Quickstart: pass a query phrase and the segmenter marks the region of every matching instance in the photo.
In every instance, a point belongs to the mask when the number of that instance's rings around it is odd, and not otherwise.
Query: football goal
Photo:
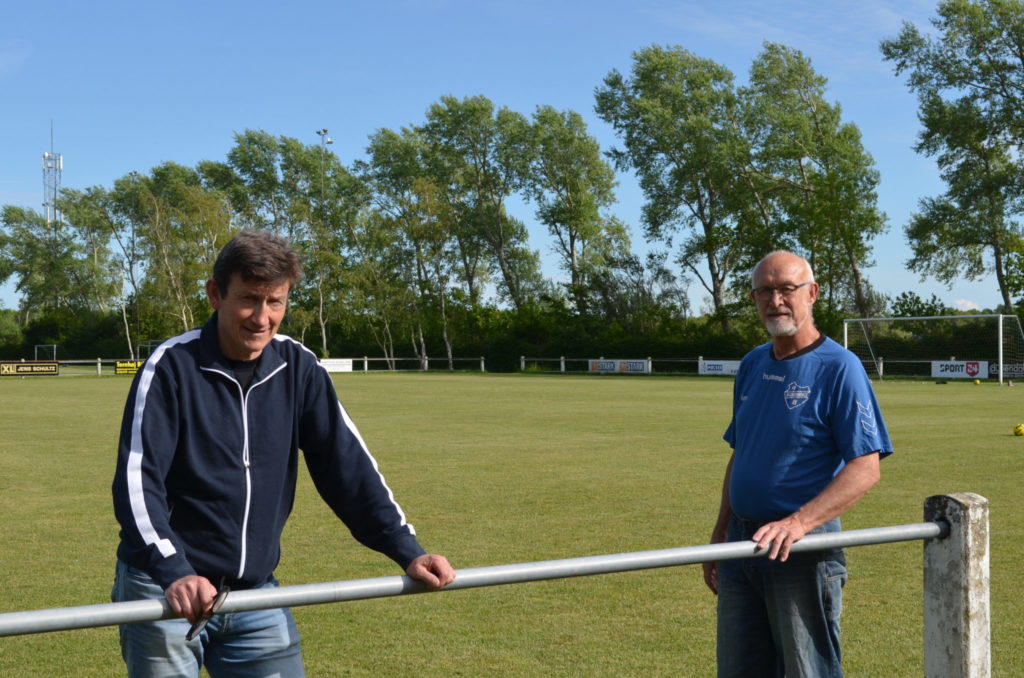
[[[1024,379],[1024,331],[1017,315],[991,314],[941,316],[860,318],[845,319],[843,331],[844,346],[856,354],[878,378],[899,376],[948,379],[998,379],[1000,384],[1006,379]]]

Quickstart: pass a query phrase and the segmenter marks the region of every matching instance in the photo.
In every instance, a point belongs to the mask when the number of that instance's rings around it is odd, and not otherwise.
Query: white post
[[[102,376],[102,365],[101,358],[97,357],[96,362],[96,375],[98,376]]]
[[[485,372],[485,357],[481,355],[480,360],[480,370],[481,372]]]
[[[878,373],[880,379],[884,378],[884,358],[879,356],[878,363]]]
[[[364,368],[364,372],[368,372],[368,357],[364,356],[363,362]]]
[[[565,357],[561,355],[560,360],[560,372],[564,373],[565,371]]]
[[[998,318],[998,331],[999,335],[998,346],[999,376],[999,384],[1002,385],[1003,381],[1004,351],[1004,334],[1003,329],[1004,317],[1001,313]]]
[[[928,497],[924,503],[925,521],[945,520],[950,526],[949,537],[924,541],[924,629],[925,677],[930,678],[989,678],[991,674],[990,636],[989,513],[987,499],[973,492]]]
[[[520,371],[525,371],[525,356],[521,356],[520,361]]]
[[[646,373],[650,374],[653,373],[652,364],[652,357],[647,357],[646,362]]]

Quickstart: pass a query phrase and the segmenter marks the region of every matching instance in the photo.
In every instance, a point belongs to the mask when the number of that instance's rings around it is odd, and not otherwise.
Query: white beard
[[[767,319],[764,324],[769,335],[773,337],[785,337],[794,336],[800,327],[794,321],[792,316],[779,316]]]

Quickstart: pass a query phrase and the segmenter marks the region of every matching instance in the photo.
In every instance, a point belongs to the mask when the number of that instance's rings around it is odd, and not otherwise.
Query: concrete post
[[[947,521],[951,527],[947,538],[924,540],[924,645],[926,678],[989,678],[991,674],[990,628],[989,533],[989,512],[987,499],[972,492],[928,497],[924,505],[925,521]]]

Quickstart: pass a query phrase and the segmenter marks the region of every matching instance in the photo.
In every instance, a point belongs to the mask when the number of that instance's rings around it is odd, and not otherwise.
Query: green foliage
[[[751,65],[749,84],[736,88],[730,70],[679,47],[652,46],[636,52],[630,78],[612,70],[596,93],[598,114],[615,128],[626,146],[611,152],[620,169],[635,169],[647,198],[643,214],[648,237],[672,246],[674,235],[684,233],[676,260],[700,279],[726,332],[730,329],[730,299],[748,286],[747,274],[757,260],[774,249],[787,248],[806,253],[824,290],[820,302],[829,318],[853,309],[865,315],[878,303],[861,271],[869,263],[870,241],[884,229],[884,217],[876,208],[878,175],[853,123],[842,123],[839,107],[825,100],[826,79],[815,72],[808,59],[797,50],[769,42]]]
[[[937,7],[938,16],[931,21],[935,35],[926,34],[912,24],[905,24],[897,37],[882,42],[882,54],[893,63],[897,75],[907,74],[908,88],[918,96],[922,129],[917,147],[918,152],[935,157],[947,189],[941,196],[924,198],[905,229],[914,254],[908,263],[911,269],[949,283],[958,278],[973,279],[994,270],[1001,289],[1005,309],[1011,310],[1012,280],[1021,274],[1007,266],[1020,264],[1019,258],[1006,256],[1019,246],[1022,185],[1019,178],[1024,170],[1020,149],[1024,136],[1024,54],[1020,49],[1024,36],[1024,5],[1014,0],[943,0]]]
[[[588,294],[594,278],[609,270],[614,261],[629,254],[629,238],[622,223],[601,213],[613,202],[614,172],[603,158],[596,140],[588,135],[582,117],[574,111],[559,112],[550,107],[541,106],[534,113],[527,154],[529,166],[526,175],[527,194],[537,205],[537,216],[548,228],[555,241],[553,249],[559,255],[561,267],[569,273],[568,294],[574,300],[578,313],[588,313]]]
[[[932,294],[928,300],[924,300],[914,292],[907,291],[901,293],[891,301],[890,315],[894,317],[922,317],[948,315],[952,314],[952,309],[947,308],[936,295]]]

